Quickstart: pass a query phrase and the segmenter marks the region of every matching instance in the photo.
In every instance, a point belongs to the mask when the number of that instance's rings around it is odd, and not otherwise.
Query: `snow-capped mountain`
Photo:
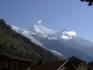
[[[32,27],[33,29],[32,30],[28,30],[20,28],[16,26],[11,25],[11,28],[16,31],[23,34],[24,35],[28,37],[30,34],[30,36],[36,34],[40,35],[38,36],[46,37],[50,39],[58,39],[56,38],[64,39],[68,40],[71,39],[76,36],[76,32],[74,31],[68,31],[65,29],[64,29],[61,31],[56,31],[49,29],[48,28],[43,26],[44,25],[38,24],[37,24]]]
[[[16,27],[12,25],[11,28],[16,31],[25,36],[35,43],[44,47],[48,49],[54,54],[59,56],[60,53],[62,57],[63,56],[67,58],[68,57],[75,56],[81,59],[83,59],[87,61],[89,61],[93,60],[93,56],[92,53],[93,49],[93,45],[92,42],[90,42],[84,39],[78,37],[75,31],[71,30],[72,31],[64,29],[60,31],[56,31],[49,29],[46,27],[40,24],[37,24],[33,26],[31,30],[27,29],[29,30],[25,29],[22,29],[18,27]],[[89,52],[86,52],[87,51]]]
[[[33,42],[41,46],[43,46],[43,44],[41,43],[32,36],[33,34],[37,34],[33,32],[22,28],[16,27],[18,26],[11,25],[11,29],[23,35],[28,38]]]
[[[28,38],[33,42],[36,44],[37,44],[44,48],[55,55],[61,59],[61,58],[64,59],[66,57],[62,57],[64,56],[60,53],[54,50],[47,48],[43,45],[44,44],[38,41],[38,40],[33,37],[33,35],[38,35],[43,37],[44,39],[44,37],[49,39],[53,39],[55,38],[49,36],[52,36],[54,33],[54,31],[47,28],[41,25],[38,24],[34,26],[33,29],[34,30],[27,30],[22,28],[16,27],[18,26],[11,25],[11,29],[23,35]]]
[[[44,36],[45,37],[49,35],[51,35],[55,33],[54,31],[43,26],[39,24],[35,25],[34,24],[34,29],[33,29],[35,33],[38,33]]]

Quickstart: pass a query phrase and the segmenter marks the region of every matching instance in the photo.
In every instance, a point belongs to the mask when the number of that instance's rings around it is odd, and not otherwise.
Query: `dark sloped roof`
[[[59,66],[63,64],[65,62],[63,61],[59,61],[57,62],[52,62],[46,63],[35,65],[30,69],[34,70],[57,70]]]
[[[65,70],[76,70],[76,67],[77,69],[80,64],[81,66],[81,63],[85,63],[83,64],[87,65],[86,62],[74,56],[72,56],[72,57],[68,59],[60,66],[59,67],[58,69],[60,70],[61,68],[65,67]]]
[[[85,61],[74,56],[73,56],[70,58],[69,59],[70,62],[79,63],[85,63]]]
[[[37,61],[25,58],[24,58],[17,56],[4,53],[2,53],[4,54],[0,53],[0,58],[4,58],[12,60],[10,59],[14,60],[12,59],[17,60],[28,62],[31,63],[37,63]]]

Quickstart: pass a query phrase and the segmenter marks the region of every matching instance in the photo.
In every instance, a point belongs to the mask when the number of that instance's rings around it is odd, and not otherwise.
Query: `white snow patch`
[[[77,35],[75,31],[63,31],[62,35],[61,36],[62,39],[66,39],[67,40],[71,39]]]
[[[50,51],[54,54],[56,55],[63,56],[62,54],[57,51],[49,49],[48,50]]]

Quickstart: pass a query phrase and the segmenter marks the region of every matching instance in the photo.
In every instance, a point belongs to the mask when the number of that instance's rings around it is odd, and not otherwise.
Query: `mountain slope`
[[[52,34],[52,38],[53,37],[56,39],[51,38],[53,39],[49,39],[48,37],[43,37],[39,35],[35,34],[36,35],[32,35],[32,36],[44,45],[46,46],[44,47],[46,47],[53,50],[57,51],[67,57],[75,56],[82,59],[86,60],[88,62],[93,60],[93,57],[91,52],[93,51],[93,43],[81,38],[77,36],[76,37],[76,32],[74,31],[69,31],[65,29],[58,32],[55,32],[55,34]],[[86,52],[87,51],[89,52]]]
[[[58,52],[64,56],[66,58],[68,58],[74,56],[78,57],[78,58],[86,60],[88,62],[92,61],[93,59],[92,50],[93,52],[93,43],[81,38],[77,36],[75,31],[69,31],[65,29],[62,30],[57,32],[52,30],[45,27],[40,24],[38,25],[34,25],[37,26],[32,28],[34,29],[25,31],[29,33],[24,33],[21,31],[20,33],[20,30],[17,31],[16,27],[15,30],[16,31],[23,35],[27,37],[31,40],[33,41],[34,40],[30,38],[34,38],[35,39],[34,42],[36,42],[38,44],[42,44],[40,45],[51,50],[57,51]],[[13,30],[13,27],[12,28]],[[23,30],[24,32],[24,29]],[[89,52],[86,52],[87,51]]]
[[[58,51],[60,53],[64,55],[62,56],[66,56],[64,57],[68,58],[72,56],[75,56],[79,58],[83,59],[87,61],[91,59],[92,61],[92,58],[86,54],[84,54],[86,53],[78,49],[74,48],[73,47],[73,45],[71,45],[68,43],[61,42],[57,40],[50,40],[46,38],[43,38],[39,36],[35,35],[32,36],[35,38],[46,46],[47,48]],[[78,47],[76,46],[74,46],[74,47]]]
[[[9,25],[7,25],[3,19],[0,19],[0,55],[13,56],[23,59],[33,60],[36,61],[43,60],[44,62],[51,61],[55,61],[60,60],[50,52],[43,48],[37,45],[36,45],[28,39],[25,37],[12,30],[11,29]]]

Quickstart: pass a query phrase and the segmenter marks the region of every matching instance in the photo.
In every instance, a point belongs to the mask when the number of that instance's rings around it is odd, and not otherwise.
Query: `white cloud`
[[[42,20],[40,19],[36,22],[39,24],[43,23],[42,22]]]
[[[12,25],[11,24],[11,29],[15,30],[13,31],[18,31],[20,28],[16,26]]]
[[[49,51],[56,55],[63,56],[62,54],[57,51],[49,49],[48,48]]]
[[[68,36],[72,36],[70,37],[75,36],[77,35],[75,31],[65,31],[62,33]]]
[[[66,39],[70,39],[72,38],[64,35],[62,35],[61,38]]]

